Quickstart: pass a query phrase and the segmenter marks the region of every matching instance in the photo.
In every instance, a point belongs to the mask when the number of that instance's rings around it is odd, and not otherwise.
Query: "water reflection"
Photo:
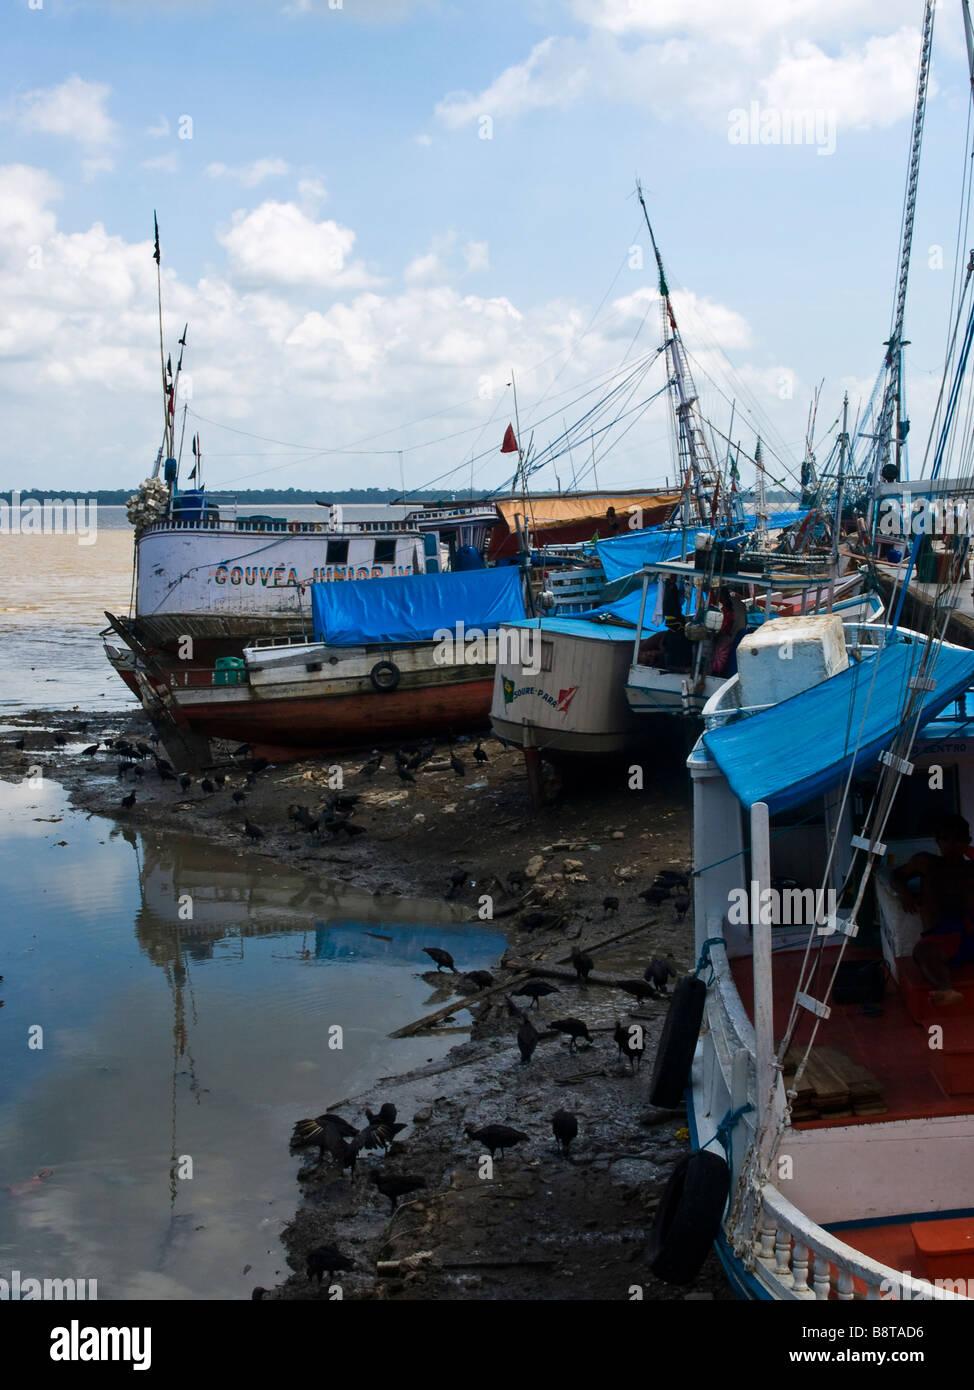
[[[451,1039],[388,1040],[387,1034],[424,1011],[431,991],[416,973],[429,967],[422,946],[441,944],[469,969],[489,966],[504,945],[499,932],[451,922],[445,905],[383,899],[274,867],[256,855],[213,850],[186,836],[142,835],[66,810],[61,791],[0,787],[0,869],[10,902],[2,939],[5,1060],[0,1088],[0,1277],[15,1267],[25,1276],[98,1278],[102,1298],[246,1297],[254,1283],[272,1284],[284,1266],[276,1235],[293,1210],[297,1192],[286,1140],[294,1120],[363,1089],[374,1079],[442,1055]],[[27,1049],[28,1028],[43,1025],[44,1049]],[[328,1048],[328,1031],[336,1024],[344,1030],[342,1050]],[[54,1171],[45,1181],[30,1181],[44,1167]]]

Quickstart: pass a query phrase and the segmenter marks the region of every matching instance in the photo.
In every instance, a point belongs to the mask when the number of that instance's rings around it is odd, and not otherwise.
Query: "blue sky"
[[[190,320],[191,426],[201,431],[209,487],[398,485],[400,448],[407,485],[423,484],[493,447],[512,413],[507,382],[515,369],[525,433],[536,419],[538,444],[585,408],[574,403],[591,378],[616,368],[644,317],[638,350],[652,349],[660,332],[650,263],[631,268],[629,247],[645,242],[632,185],[641,176],[707,409],[724,429],[729,397],[792,466],[800,458],[810,391],[825,377],[819,426],[832,424],[845,388],[854,406],[871,387],[889,325],[922,5],[915,0],[744,0],[732,7],[710,0],[552,0],[484,5],[388,0],[267,0],[157,5],[151,0],[6,0],[0,91],[0,398],[5,424],[0,485],[134,486],[149,468],[159,443],[158,352],[151,239],[153,207],[162,228],[167,345]],[[942,361],[970,93],[958,2],[939,13],[907,320],[913,438],[921,441]],[[599,481],[640,487],[672,473],[664,404],[658,401],[599,464]],[[818,111],[834,132],[834,153],[813,144],[731,144],[729,118],[755,101],[763,112]],[[477,460],[476,484],[493,487],[506,476],[502,458]],[[944,247],[945,269],[929,269],[933,246]],[[717,341],[736,368],[729,377],[712,345]],[[646,378],[646,396],[663,384],[659,366]]]

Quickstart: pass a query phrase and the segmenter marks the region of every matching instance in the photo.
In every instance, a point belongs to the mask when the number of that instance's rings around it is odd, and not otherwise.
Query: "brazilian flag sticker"
[[[503,693],[505,706],[509,704],[514,697],[515,689],[514,681],[507,678],[502,678],[503,688]]]

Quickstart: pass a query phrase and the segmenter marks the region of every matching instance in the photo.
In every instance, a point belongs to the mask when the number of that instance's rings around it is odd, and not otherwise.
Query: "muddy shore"
[[[664,998],[638,1003],[619,988],[548,977],[558,992],[538,1001],[516,998],[542,1036],[530,1064],[522,1066],[516,1042],[518,1025],[502,990],[465,1010],[469,981],[430,969],[428,1014],[456,1004],[433,1028],[471,1027],[443,1062],[385,1079],[360,1097],[321,1096],[319,1112],[331,1108],[358,1128],[382,1102],[393,1102],[405,1127],[388,1154],[364,1152],[352,1178],[311,1149],[295,1155],[299,1205],[282,1238],[294,1273],[267,1299],[325,1299],[339,1295],[305,1277],[306,1254],[322,1243],[338,1247],[355,1265],[334,1279],[345,1299],[576,1300],[730,1298],[715,1255],[689,1288],[665,1286],[642,1264],[647,1232],[672,1167],[688,1148],[685,1116],[651,1111],[648,1095],[653,1056],[667,1006]],[[688,786],[681,733],[645,753],[642,788],[631,788],[633,757],[619,764],[601,760],[574,783],[549,775],[550,803],[537,812],[531,808],[521,757],[485,735],[479,761],[476,738],[454,745],[464,773],[451,767],[449,746],[438,744],[408,782],[397,775],[393,748],[371,776],[360,772],[370,752],[266,768],[247,786],[248,761],[227,756],[208,774],[227,776],[213,793],[160,778],[150,757],[118,779],[119,755],[104,748],[106,740],[147,740],[151,731],[142,714],[93,716],[46,711],[19,716],[0,747],[0,777],[18,781],[36,767],[65,787],[75,805],[144,829],[172,829],[377,893],[450,899],[460,922],[489,912],[510,943],[492,973],[497,984],[524,978],[526,967],[563,969],[573,944],[592,953],[597,975],[638,980],[650,958],[669,956],[680,972],[693,964],[691,914],[681,920],[671,899],[649,908],[639,896],[661,869],[689,866]],[[362,834],[320,825],[309,833],[288,812],[298,804],[314,817],[335,794],[356,798],[349,818]],[[488,1166],[483,1145],[464,1132],[491,1123],[511,1124],[528,1138]],[[426,1186],[394,1211],[368,1178],[376,1170],[422,1177]],[[643,1022],[647,1049],[639,1071],[619,1060],[611,1032],[619,1020]],[[555,1144],[550,1117],[560,1108],[578,1115],[579,1133],[566,1160]],[[545,1025],[568,1017],[584,1020],[593,1041],[571,1052],[568,1038]],[[135,805],[123,811],[120,799],[134,789]],[[463,886],[450,885],[455,870],[464,870]],[[261,838],[247,837],[245,819]]]

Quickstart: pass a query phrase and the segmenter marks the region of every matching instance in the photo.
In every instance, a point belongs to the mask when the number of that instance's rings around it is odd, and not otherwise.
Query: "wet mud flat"
[[[159,778],[151,757],[119,780],[117,753],[83,755],[81,747],[122,737],[145,740],[150,730],[142,716],[89,716],[80,732],[76,711],[20,719],[23,751],[9,727],[0,749],[0,776],[17,781],[37,766],[67,788],[76,805],[138,827],[171,829],[377,893],[449,898],[458,920],[482,921],[484,911],[508,935],[508,950],[491,970],[496,983],[516,985],[532,970],[554,969],[552,995],[513,1000],[542,1035],[530,1064],[522,1065],[516,1040],[519,1025],[503,989],[472,1005],[473,1027],[465,1031],[467,982],[448,971],[428,971],[429,1013],[446,1010],[427,1035],[463,1028],[465,1040],[437,1064],[385,1079],[366,1095],[322,1096],[316,1114],[332,1109],[358,1128],[366,1123],[365,1110],[392,1101],[404,1125],[389,1154],[363,1152],[351,1176],[312,1148],[294,1157],[301,1205],[282,1236],[294,1274],[264,1298],[327,1299],[339,1293],[306,1277],[307,1252],[322,1244],[338,1247],[355,1265],[334,1278],[344,1299],[654,1299],[730,1297],[715,1255],[688,1290],[653,1279],[642,1260],[648,1230],[668,1176],[688,1147],[685,1115],[654,1112],[648,1100],[652,1062],[667,1006],[665,999],[637,1001],[616,987],[560,977],[573,944],[592,954],[597,975],[639,980],[650,958],[669,956],[678,972],[693,966],[691,912],[682,921],[671,899],[648,907],[639,896],[660,870],[689,864],[688,786],[682,735],[620,763],[598,760],[572,782],[549,781],[550,802],[538,811],[531,808],[521,756],[484,736],[485,762],[474,758],[477,739],[453,745],[464,775],[451,766],[449,746],[439,744],[410,781],[399,778],[392,748],[372,776],[361,773],[370,750],[329,761],[305,761],[265,768],[248,788],[246,763],[215,766],[227,779],[211,793]],[[304,806],[314,820],[334,795],[357,798],[347,814],[362,834],[303,829],[288,808]],[[494,1123],[510,1125],[528,1137],[495,1161],[466,1130]],[[373,1170],[422,1177],[426,1186],[403,1199],[395,1212],[370,1179]],[[643,1024],[646,1054],[638,1071],[619,1058],[612,1032],[619,1021]],[[578,1115],[579,1132],[567,1159],[556,1146],[550,1118],[560,1108]],[[593,1041],[570,1051],[568,1038],[546,1025],[568,1017],[584,1020]],[[643,766],[643,787],[632,789],[630,767]],[[135,805],[122,811],[121,798],[135,789]],[[247,837],[244,821],[259,829],[259,839]]]

